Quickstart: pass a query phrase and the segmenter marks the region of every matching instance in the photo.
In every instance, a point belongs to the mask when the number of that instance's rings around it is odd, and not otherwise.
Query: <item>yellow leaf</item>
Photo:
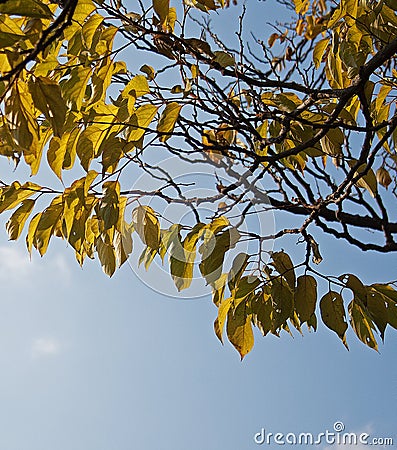
[[[34,106],[42,112],[53,127],[54,135],[60,137],[62,136],[66,116],[67,108],[65,102],[62,97],[61,91],[57,82],[45,77],[38,77],[33,81],[32,79],[29,83],[29,89],[33,100]]]
[[[93,70],[89,67],[78,66],[71,70],[70,77],[67,81],[63,83],[61,87],[64,97],[69,101],[70,105],[78,111],[80,111],[82,104],[86,91],[87,86]]]
[[[104,229],[107,230],[118,224],[119,216],[120,191],[120,185],[118,181],[108,181],[103,184],[103,196],[99,204],[99,208],[97,210],[98,216],[103,219]]]
[[[321,63],[326,49],[329,43],[329,38],[325,38],[317,42],[313,50],[313,61],[316,68],[317,69],[318,69]]]
[[[96,241],[96,248],[98,255],[100,261],[104,272],[106,274],[110,277],[114,274],[116,267],[116,260],[115,251],[112,245],[109,243],[104,242],[103,238],[99,237]]]
[[[38,251],[42,257],[46,252],[51,238],[62,213],[63,209],[62,201],[62,197],[60,196],[54,199],[49,207],[42,212],[35,231],[34,233],[33,244]]]
[[[177,120],[179,116],[182,105],[175,102],[172,102],[168,104],[163,112],[157,125],[157,131],[161,133],[166,133],[160,137],[160,141],[165,142],[169,138],[173,131]]]
[[[218,310],[218,315],[214,323],[214,327],[215,333],[219,340],[223,343],[223,337],[222,339],[224,325],[229,311],[233,302],[233,298],[229,296],[229,298],[223,300],[220,304]]]
[[[230,341],[239,353],[242,360],[252,349],[254,344],[254,338],[251,321],[251,316],[248,311],[249,309],[244,301],[238,306],[234,312],[229,309],[227,320],[227,334]]]
[[[156,106],[149,104],[144,104],[136,110],[135,114],[131,118],[130,122],[131,126],[131,130],[128,136],[128,141],[137,141],[141,139],[147,130],[148,127],[152,121],[156,114],[158,109]]]
[[[127,98],[128,96],[132,96],[136,98],[140,97],[151,92],[146,77],[142,75],[137,75],[131,79],[123,90],[121,94],[123,98]]]
[[[83,42],[88,50],[91,50],[93,40],[95,33],[102,23],[104,19],[104,17],[99,14],[94,14],[85,22],[82,28],[82,36]]]
[[[29,199],[23,201],[21,206],[14,212],[8,221],[6,225],[6,229],[10,240],[17,240],[19,237],[22,231],[27,219],[29,216],[34,206],[35,202],[36,201]]]
[[[158,250],[160,245],[160,225],[157,217],[154,211],[151,207],[147,206],[139,206],[133,210],[132,215],[135,230],[136,230],[143,243],[153,249]]]
[[[45,4],[38,0],[7,0],[0,4],[0,13],[5,14],[23,16],[30,17],[51,19],[53,16],[50,9]]]
[[[38,223],[41,217],[42,213],[39,213],[34,216],[30,222],[28,229],[28,232],[26,237],[26,241],[28,252],[31,254],[34,238],[34,237]]]
[[[0,214],[6,210],[12,209],[24,200],[30,197],[36,193],[40,192],[41,188],[39,185],[29,182],[27,182],[22,185],[16,181],[9,186],[0,190]]]

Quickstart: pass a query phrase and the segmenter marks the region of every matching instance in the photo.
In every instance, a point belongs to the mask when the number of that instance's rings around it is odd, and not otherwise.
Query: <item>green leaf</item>
[[[280,328],[286,326],[288,319],[292,317],[294,311],[293,308],[293,293],[290,288],[288,284],[282,279],[278,278],[272,281],[271,292],[271,296],[273,304],[272,326],[272,330],[271,330],[273,334],[278,334]]]
[[[271,295],[263,291],[255,300],[252,304],[252,308],[254,316],[254,322],[259,329],[265,337],[273,328],[273,317],[274,311],[272,303]]]
[[[397,329],[397,292],[392,286],[384,284],[374,284],[370,286],[371,290],[378,294],[380,294],[387,308],[387,318],[388,324],[390,324],[393,328]]]
[[[371,348],[378,350],[377,342],[372,331],[374,327],[373,323],[370,317],[363,306],[354,300],[349,304],[348,309],[351,320],[351,325],[359,339],[365,344]]]
[[[205,240],[199,250],[202,255],[202,259],[199,268],[201,273],[206,280],[207,284],[213,284],[221,276],[225,253],[236,245],[240,238],[240,234],[235,227],[224,231],[207,242]],[[215,244],[213,241],[215,238]]]
[[[226,68],[230,66],[234,67],[236,63],[234,57],[230,54],[223,51],[215,51],[213,52],[214,56],[214,62],[219,64],[221,67]]]
[[[17,240],[19,237],[22,231],[27,219],[34,207],[35,201],[30,199],[27,199],[23,201],[21,206],[17,209],[15,211],[12,215],[8,221],[6,225],[6,229],[10,240]]]
[[[375,174],[372,169],[367,167],[367,164],[363,163],[365,164],[360,165],[356,171],[355,176],[360,175],[362,177],[355,182],[357,186],[365,189],[369,192],[372,197],[376,197],[377,191],[377,180]],[[350,168],[354,167],[358,161],[353,159],[348,162]]]
[[[161,133],[167,133],[164,135],[160,136],[160,141],[164,142],[169,139],[174,129],[177,120],[179,116],[182,105],[175,102],[172,102],[167,105],[160,118],[157,125],[157,131]]]
[[[340,294],[336,292],[330,291],[321,298],[320,304],[321,316],[323,321],[325,325],[336,333],[337,333],[340,338],[347,349],[348,349],[345,334],[348,326],[345,320],[345,311],[343,301],[343,299]]]
[[[258,288],[262,281],[256,276],[249,275],[239,279],[235,288],[233,294],[235,305],[237,305],[246,298]]]
[[[251,321],[251,315],[246,302],[243,302],[233,311],[229,309],[227,317],[227,334],[229,340],[240,354],[241,360],[252,350],[254,343],[254,338]]]
[[[283,251],[278,252],[273,252],[272,254],[273,264],[278,273],[284,277],[285,277],[290,288],[293,290],[295,289],[295,276],[294,267],[291,259],[288,254]]]
[[[295,291],[295,309],[297,313],[300,320],[301,324],[310,320],[315,311],[316,304],[317,298],[317,283],[314,277],[307,275],[302,276],[298,277],[296,290]]]

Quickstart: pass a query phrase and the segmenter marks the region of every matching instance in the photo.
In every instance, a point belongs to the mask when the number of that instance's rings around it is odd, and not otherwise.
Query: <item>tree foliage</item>
[[[268,2],[287,11],[291,22],[274,24],[274,32],[268,36],[247,36],[244,31],[246,7],[223,0],[161,0],[126,2],[119,0],[0,0],[0,153],[19,167],[28,166],[32,178],[38,182],[44,165],[52,171],[51,185],[32,181],[1,181],[0,212],[11,211],[6,227],[10,240],[17,240],[25,229],[27,249],[45,255],[52,237],[64,238],[74,251],[79,264],[97,255],[105,273],[111,276],[133,251],[133,238],[145,244],[140,260],[147,269],[156,257],[165,262],[179,292],[189,287],[196,269],[211,287],[218,314],[213,328],[221,342],[225,333],[243,358],[254,346],[253,326],[265,334],[317,329],[317,315],[346,344],[348,324],[363,343],[377,350],[377,334],[383,339],[387,325],[397,329],[397,292],[392,283],[366,285],[354,274],[334,276],[321,273],[321,236],[325,234],[357,248],[382,254],[396,251],[397,137],[396,93],[397,7],[393,0],[303,0]],[[192,165],[198,161],[225,171],[232,181],[216,185],[216,194],[201,198],[187,196],[185,187],[166,172],[159,160],[170,154]],[[239,206],[243,219],[259,204],[295,223],[264,234],[241,228],[241,221],[233,221],[229,213]],[[177,203],[194,213],[195,223],[169,223],[145,199],[155,197],[164,204]],[[211,26],[210,18],[237,7],[241,13],[235,27],[237,39],[235,46]],[[162,184],[154,190],[131,187],[131,169],[147,173]],[[228,269],[225,263],[228,253],[244,240],[256,245],[256,251],[238,253]],[[199,211],[202,202],[219,204],[210,218]],[[325,279],[330,287],[319,300],[317,283]],[[279,250],[266,253],[263,244],[273,239]],[[292,257],[291,235],[302,244]]]

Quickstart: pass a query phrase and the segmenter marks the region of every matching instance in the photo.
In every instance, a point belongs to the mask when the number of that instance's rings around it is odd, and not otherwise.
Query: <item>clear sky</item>
[[[0,450],[248,450],[259,448],[252,437],[263,428],[270,433],[331,432],[335,422],[344,422],[346,432],[368,433],[373,437],[394,437],[396,446],[397,393],[396,330],[387,329],[385,343],[377,353],[365,347],[349,332],[350,353],[346,351],[336,335],[320,324],[318,332],[292,338],[286,335],[262,338],[257,334],[254,350],[241,362],[237,352],[227,343],[222,347],[212,329],[217,310],[208,298],[189,300],[167,298],[156,293],[141,282],[127,264],[109,280],[102,272],[97,261],[90,262],[81,269],[74,260],[73,252],[61,241],[52,241],[48,254],[42,259],[35,253],[31,263],[23,242],[9,243],[2,224],[0,237]],[[322,242],[323,268],[337,274],[359,271],[365,283],[396,279],[396,254],[387,257],[350,250],[329,239]],[[269,3],[259,2],[255,9],[268,19]],[[330,447],[324,442],[318,449],[350,448],[337,445]],[[262,18],[257,16],[253,23],[259,30]],[[2,162],[0,168],[2,174],[10,169]],[[280,448],[275,443],[263,448]]]

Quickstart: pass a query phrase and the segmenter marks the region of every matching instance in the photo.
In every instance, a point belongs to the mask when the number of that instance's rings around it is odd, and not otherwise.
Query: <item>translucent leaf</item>
[[[360,165],[356,171],[354,176],[361,175],[361,178],[356,181],[356,185],[367,190],[373,198],[377,193],[377,180],[375,174],[371,168],[368,169],[366,163]],[[357,160],[351,160],[348,162],[350,167],[354,167],[357,163]],[[366,173],[362,175],[365,171]]]
[[[220,304],[218,310],[218,315],[214,323],[214,327],[215,333],[218,338],[221,342],[223,345],[223,330],[226,319],[233,302],[233,298],[229,296],[229,298],[223,300]]]
[[[51,10],[45,4],[38,0],[6,0],[0,4],[0,13],[3,14],[40,18],[51,19],[53,16]]]
[[[393,328],[397,329],[397,292],[392,286],[383,284],[375,284],[369,287],[376,293],[380,294],[387,308],[387,318],[388,324],[390,324]]]
[[[50,167],[59,179],[63,179],[61,174],[65,156],[66,152],[66,145],[67,141],[63,140],[58,137],[54,136],[51,140],[47,153],[47,160]]]
[[[118,223],[119,219],[120,188],[120,185],[118,181],[108,181],[104,183],[102,188],[103,192],[103,196],[99,204],[97,209],[98,215],[103,221],[104,230],[108,230],[113,227]]]
[[[82,104],[86,91],[87,86],[93,70],[89,67],[78,66],[71,70],[70,78],[61,86],[64,97],[66,98],[77,111],[80,111]]]
[[[242,302],[233,312],[229,310],[227,318],[227,334],[229,340],[240,354],[241,360],[252,350],[254,343],[254,338],[251,321],[251,315],[245,302]]]
[[[128,136],[128,141],[138,141],[143,137],[149,126],[156,114],[158,109],[156,106],[149,104],[144,104],[136,110],[136,113],[132,116],[130,121],[131,125],[131,131]]]
[[[325,325],[336,333],[337,333],[340,338],[347,349],[348,349],[345,334],[348,326],[345,320],[345,311],[343,301],[343,299],[340,294],[336,292],[330,291],[321,298],[320,304],[321,316],[323,321]]]
[[[160,141],[164,142],[169,138],[171,134],[174,129],[176,122],[179,116],[182,105],[175,102],[172,102],[168,104],[163,112],[157,125],[157,131],[167,134],[160,136]]]
[[[286,325],[287,320],[292,316],[293,312],[293,293],[290,288],[284,280],[284,279],[278,277],[272,281],[271,292],[271,296],[273,305],[272,324],[272,333],[278,334],[278,330],[282,327]]]
[[[260,330],[264,336],[268,334],[273,328],[273,313],[274,311],[272,303],[271,296],[264,292],[258,296],[252,304],[252,308],[254,316],[254,323]]]
[[[240,302],[245,299],[258,288],[261,283],[260,279],[255,276],[245,276],[238,281],[233,294],[233,296],[236,306]]]
[[[96,248],[98,255],[100,261],[104,272],[106,274],[110,277],[113,275],[116,269],[116,260],[115,251],[113,247],[110,243],[105,242],[101,236],[96,242]]]
[[[122,92],[122,97],[126,98],[129,96],[133,96],[135,99],[151,92],[146,77],[142,75],[138,75],[133,78],[128,83]]]
[[[29,87],[35,107],[41,111],[52,125],[55,135],[60,137],[62,134],[66,116],[67,108],[64,100],[63,100],[60,88],[57,82],[45,77],[37,77],[34,82],[32,80],[29,84]]]
[[[313,61],[316,68],[317,69],[318,69],[321,63],[326,49],[329,43],[329,38],[324,38],[326,39],[319,40],[316,44],[313,50]]]
[[[365,308],[354,300],[349,304],[348,309],[351,320],[351,325],[359,339],[368,346],[373,349],[378,350],[377,342],[372,331],[374,327],[373,323],[371,319],[365,310]]]
[[[295,292],[295,309],[297,313],[300,320],[301,324],[310,320],[315,311],[316,304],[317,298],[317,283],[314,277],[308,275],[304,275],[297,278],[297,286]]]
[[[156,215],[154,211],[151,207],[147,206],[139,206],[133,210],[132,215],[133,222],[134,224],[134,228],[137,232],[143,243],[153,249],[158,250],[160,246],[160,227],[159,222]]]
[[[295,290],[295,276],[294,267],[290,257],[287,253],[282,251],[280,252],[273,252],[272,254],[273,264],[277,271],[280,275],[284,276],[287,281],[290,288]]]
[[[41,188],[39,185],[29,182],[27,182],[22,185],[16,181],[9,186],[5,188],[0,189],[0,213],[4,212],[5,210],[12,209],[24,200],[30,197],[36,193],[40,192]]]
[[[61,195],[54,199],[49,207],[42,212],[35,231],[34,233],[33,244],[42,257],[46,253],[49,243],[60,217],[63,210],[62,199]]]
[[[7,222],[6,227],[7,232],[10,240],[17,240],[19,237],[22,231],[27,219],[34,207],[35,201],[30,199],[27,199],[23,201],[21,206],[17,209],[15,211]]]
[[[218,236],[214,237],[216,243],[210,242],[206,245],[205,241],[199,250],[202,255],[202,259],[199,265],[200,271],[206,280],[207,284],[212,284],[221,276],[225,253],[236,245],[240,238],[240,234],[236,228],[231,228],[230,230],[226,230],[219,234]]]

